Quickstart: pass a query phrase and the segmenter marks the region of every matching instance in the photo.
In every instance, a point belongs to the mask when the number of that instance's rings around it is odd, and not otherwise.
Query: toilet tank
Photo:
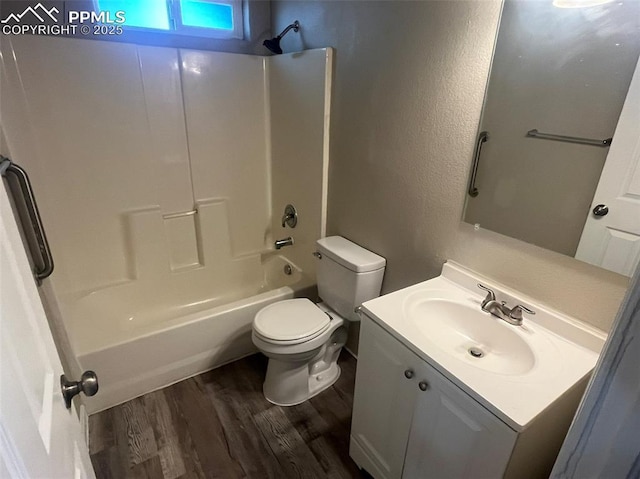
[[[317,249],[320,254],[317,266],[317,280],[319,296],[325,303],[344,318],[353,321],[358,321],[359,317],[353,310],[364,302],[379,296],[386,264],[386,259],[340,236],[333,236],[317,240]]]

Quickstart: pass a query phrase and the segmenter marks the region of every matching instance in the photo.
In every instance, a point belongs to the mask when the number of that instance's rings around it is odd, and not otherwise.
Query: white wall
[[[325,235],[326,223],[326,209],[329,151],[329,116],[333,54],[332,49],[320,49],[298,53],[278,55],[268,58],[270,98],[272,169],[272,212],[271,235],[275,240],[290,236],[294,238],[294,246],[283,250],[284,254],[300,267],[311,281],[315,282],[316,259],[311,255],[316,249],[316,240]],[[298,213],[298,223],[295,229],[282,228],[281,221],[286,204],[294,204]]]
[[[143,277],[151,273],[199,266],[203,259],[194,217],[166,218],[162,217],[191,211],[202,202],[222,201],[227,218],[215,234],[220,238],[228,227],[233,250],[226,255],[260,254],[265,248],[264,233],[271,221],[266,106],[267,101],[263,60],[259,57],[59,38],[23,36],[6,41],[5,56],[17,61],[5,61],[5,80],[12,99],[3,106],[11,119],[7,124],[7,139],[15,160],[30,170],[35,189],[43,199],[41,209],[57,265],[54,278],[57,290],[63,293],[89,291]],[[143,247],[136,243],[142,235],[148,243]]]
[[[185,105],[185,114],[189,140],[189,152],[193,173],[193,192],[196,200],[224,198],[227,202],[228,216],[234,256],[259,252],[265,250],[265,233],[270,223],[270,200],[268,136],[268,95],[265,84],[264,62],[262,57],[190,50],[181,50],[182,77]]]
[[[499,1],[423,1],[419,2],[299,1],[274,0],[272,7],[274,31],[284,27],[294,18],[302,24],[300,35],[290,34],[281,41],[285,52],[331,45],[336,51],[332,109],[328,233],[343,235],[387,258],[388,263],[383,289],[385,293],[439,274],[443,262],[450,258],[600,328],[608,330],[627,285],[627,279],[552,252],[486,231],[477,231],[461,221],[469,170],[500,10]]]
[[[275,226],[279,237],[283,202],[293,202],[301,212],[297,228],[286,233],[295,237],[296,245],[280,252],[305,269],[305,285],[313,284],[315,264],[311,254],[325,227],[331,51],[321,50],[276,58],[61,38],[24,36],[3,41],[2,88],[11,93],[1,107],[10,155],[30,173],[57,266],[47,286],[52,311],[57,311],[57,298],[76,354],[83,354],[123,339],[112,332],[141,330],[149,324],[253,295],[269,286],[263,264],[273,247]],[[271,130],[272,109],[276,126]]]
[[[179,77],[177,51],[103,42],[85,42],[71,39],[29,36],[10,37],[3,45],[6,90],[11,92],[10,99],[2,107],[9,120],[5,126],[7,141],[15,160],[29,169],[35,189],[42,198],[40,208],[57,263],[56,286],[63,292],[94,288],[134,278],[121,215],[133,207],[159,206],[164,213],[189,210],[193,204]],[[160,97],[162,102],[148,101]]]

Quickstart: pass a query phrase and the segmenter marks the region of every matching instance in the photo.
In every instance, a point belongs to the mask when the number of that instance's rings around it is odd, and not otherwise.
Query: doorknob
[[[601,217],[601,216],[605,216],[608,214],[609,210],[607,206],[603,204],[599,204],[593,208],[593,215]]]
[[[86,396],[94,396],[98,391],[99,386],[97,376],[95,372],[90,370],[83,373],[80,381],[69,381],[63,373],[60,378],[61,391],[65,401],[66,408],[69,409],[71,406],[72,398],[83,391]]]

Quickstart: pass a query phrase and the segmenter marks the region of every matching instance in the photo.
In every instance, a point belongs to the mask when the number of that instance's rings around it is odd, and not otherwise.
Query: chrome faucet
[[[489,288],[479,283],[476,285],[487,292],[485,299],[481,302],[481,309],[503,320],[512,325],[521,326],[523,321],[523,311],[534,316],[535,312],[529,309],[523,305],[519,304],[512,308],[507,306],[505,301],[499,302],[496,300],[495,293]]]
[[[294,241],[292,237],[287,237],[287,238],[276,240],[274,244],[276,250],[278,250],[286,246],[290,246],[294,244]]]

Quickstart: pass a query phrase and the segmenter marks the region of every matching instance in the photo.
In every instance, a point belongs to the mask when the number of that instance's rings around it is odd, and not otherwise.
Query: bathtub
[[[182,290],[178,287],[155,292],[151,287],[131,288],[126,285],[65,297],[61,304],[72,346],[82,368],[93,370],[99,375],[100,393],[86,401],[87,412],[92,414],[253,353],[257,352],[251,341],[251,324],[256,313],[265,306],[285,299],[314,294],[314,281],[305,276],[299,268],[282,255],[271,255],[262,260],[260,281],[251,278],[241,287],[218,296],[210,294],[205,298],[195,287]]]

